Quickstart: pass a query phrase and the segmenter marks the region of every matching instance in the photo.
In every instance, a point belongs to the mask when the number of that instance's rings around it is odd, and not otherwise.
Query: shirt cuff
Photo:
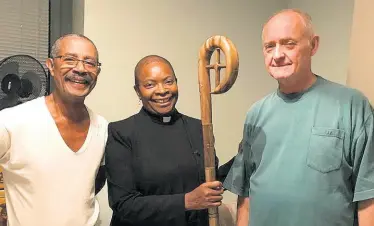
[[[249,191],[250,190],[246,189],[239,188],[232,184],[225,183],[226,181],[223,183],[223,187],[229,191],[239,196],[244,197],[249,197]]]
[[[374,198],[374,189],[369,189],[371,190],[362,191],[354,193],[353,203],[354,202],[356,202],[370,199]]]

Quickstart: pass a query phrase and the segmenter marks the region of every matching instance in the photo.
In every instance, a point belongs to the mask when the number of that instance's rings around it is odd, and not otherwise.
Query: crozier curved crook
[[[239,65],[239,59],[237,50],[232,41],[224,36],[213,36],[206,40],[206,42],[201,46],[199,54],[199,81],[206,79],[210,80],[210,70],[215,69],[217,74],[217,69],[223,68],[227,69],[224,77],[221,81],[217,81],[217,76],[216,79],[216,88],[210,93],[217,94],[224,93],[230,89],[235,82],[237,77]],[[221,65],[219,61],[214,65],[210,65],[210,60],[213,53],[216,49],[218,50],[222,50],[225,56],[226,60],[226,65]],[[219,51],[217,55],[219,57]]]

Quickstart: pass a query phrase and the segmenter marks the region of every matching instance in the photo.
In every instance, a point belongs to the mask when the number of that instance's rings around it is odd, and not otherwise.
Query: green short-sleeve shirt
[[[230,171],[224,183],[225,188],[240,196],[250,196],[250,226],[331,226],[335,225],[344,226],[352,226],[357,225],[356,212],[358,201],[374,198],[374,129],[373,110],[368,100],[361,93],[356,90],[339,85],[317,76],[317,80],[313,86],[303,93],[286,95],[278,91],[271,94],[253,105],[247,114],[243,135],[242,151],[237,155]]]

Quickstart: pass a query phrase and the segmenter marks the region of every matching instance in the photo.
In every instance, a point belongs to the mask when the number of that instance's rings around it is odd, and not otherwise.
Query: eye
[[[91,60],[85,60],[84,63],[89,66],[92,67],[96,67],[97,63],[95,61]]]
[[[264,50],[267,52],[269,52],[276,46],[273,44],[265,44],[264,46]]]
[[[67,56],[63,58],[63,61],[67,63],[75,63],[76,59],[76,58],[69,56]]]
[[[143,86],[147,89],[153,88],[155,86],[154,83],[145,83]]]
[[[165,81],[165,84],[170,85],[174,84],[174,80],[173,79],[169,79]]]
[[[293,48],[297,43],[296,42],[292,40],[288,40],[285,44],[288,48]]]

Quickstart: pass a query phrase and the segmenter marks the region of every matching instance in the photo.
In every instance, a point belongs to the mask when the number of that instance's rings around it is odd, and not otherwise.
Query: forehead
[[[305,26],[302,19],[300,15],[292,12],[286,12],[275,16],[268,21],[264,28],[263,38],[263,42],[277,41],[277,40],[290,38],[295,39],[301,39],[304,35],[306,31]]]
[[[68,53],[77,55],[79,57],[88,57],[97,58],[97,51],[94,45],[88,40],[84,38],[80,37],[67,37],[63,39],[62,39],[60,43],[60,52],[59,54],[63,55]]]
[[[157,61],[155,62],[151,62],[147,64],[144,65],[140,71],[139,79],[141,80],[154,79],[161,79],[170,76],[174,76],[173,72],[170,66],[167,64],[161,61]]]

